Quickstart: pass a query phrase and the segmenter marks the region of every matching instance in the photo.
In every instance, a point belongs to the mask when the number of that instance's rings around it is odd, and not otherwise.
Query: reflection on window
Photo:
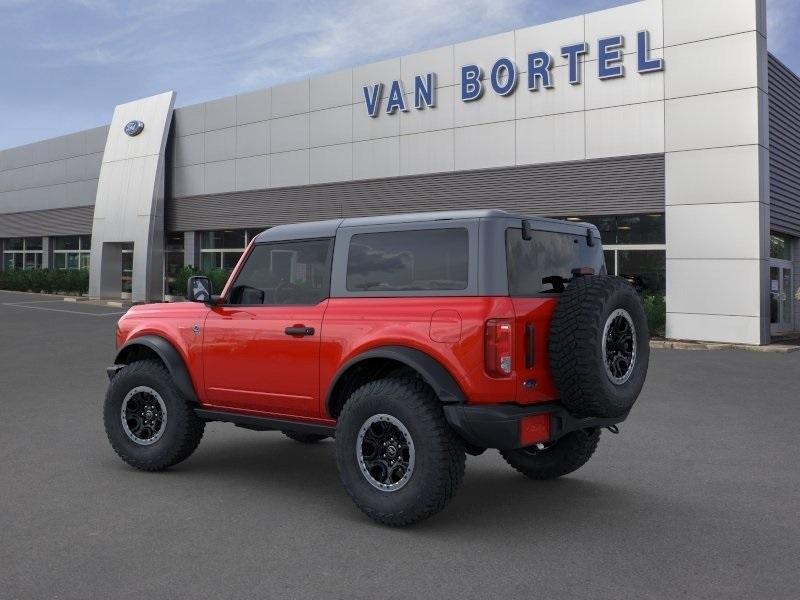
[[[134,243],[123,243],[121,246],[121,262],[122,266],[121,287],[121,291],[124,293],[132,293],[133,265],[133,259]]]
[[[325,239],[257,245],[250,254],[242,268],[232,288],[230,302],[234,304],[247,305],[314,305],[327,297],[329,285],[330,259],[333,240]]]
[[[209,271],[215,269],[232,270],[235,266],[249,243],[262,230],[234,230],[206,231],[200,234],[200,268],[204,271]]]
[[[789,261],[792,260],[791,241],[788,237],[777,234],[772,234],[770,237],[770,258]]]
[[[640,215],[576,216],[565,217],[571,221],[580,221],[596,225],[601,233],[602,243],[606,245],[635,244],[665,244],[665,236],[664,214],[642,214]]]
[[[69,270],[88,269],[90,264],[91,244],[91,236],[86,235],[84,236],[66,236],[56,237],[52,239],[53,251],[53,264],[54,268],[62,270]]]
[[[8,270],[13,269],[24,269],[41,268],[43,263],[43,239],[40,237],[30,237],[26,238],[11,238],[0,241],[3,249],[3,267]]]
[[[351,238],[348,259],[346,285],[349,291],[414,291],[437,290],[463,290],[467,288],[468,278],[468,235],[465,228],[439,229],[358,234]]]
[[[665,293],[666,287],[666,252],[662,250],[648,250],[644,251],[630,250],[618,250],[617,255],[617,275],[627,280],[641,293]]]
[[[599,246],[587,247],[585,236],[546,231],[534,230],[530,240],[523,239],[521,229],[512,228],[506,231],[506,252],[509,293],[513,296],[530,296],[558,291],[564,283],[572,278],[572,270],[581,267],[593,267],[597,273],[601,268]]]
[[[184,266],[184,234],[182,233],[171,233],[166,236],[165,243],[164,267],[165,277],[165,286],[169,295],[183,295],[186,291],[175,288],[176,278]]]

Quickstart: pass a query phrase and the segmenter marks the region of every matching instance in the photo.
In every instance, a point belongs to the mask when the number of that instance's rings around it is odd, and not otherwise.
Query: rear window
[[[566,280],[572,278],[572,269],[583,267],[592,267],[599,274],[605,265],[599,241],[592,248],[587,245],[585,236],[545,231],[532,231],[532,240],[523,240],[521,229],[507,229],[506,234],[507,266],[510,296],[527,296],[554,292],[554,286],[550,283],[544,283],[543,280],[552,277],[560,277]]]
[[[356,234],[351,239],[348,258],[346,283],[347,291],[414,291],[465,290],[468,283],[468,234],[465,228],[437,229]]]

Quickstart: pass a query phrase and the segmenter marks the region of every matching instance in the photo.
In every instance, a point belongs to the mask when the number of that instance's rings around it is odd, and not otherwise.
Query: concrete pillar
[[[766,0],[663,0],[665,48],[665,104],[667,283],[667,336],[672,338],[760,344],[769,343],[768,265],[769,261],[769,175],[766,26]]]

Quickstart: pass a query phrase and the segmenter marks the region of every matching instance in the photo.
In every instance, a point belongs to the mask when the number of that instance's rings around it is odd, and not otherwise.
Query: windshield
[[[572,278],[572,269],[591,266],[596,274],[605,273],[605,264],[601,245],[596,239],[593,247],[588,246],[586,236],[547,231],[532,230],[532,240],[523,240],[521,229],[507,229],[506,234],[506,242],[509,295],[514,296],[530,296],[557,292],[561,290],[563,284]]]

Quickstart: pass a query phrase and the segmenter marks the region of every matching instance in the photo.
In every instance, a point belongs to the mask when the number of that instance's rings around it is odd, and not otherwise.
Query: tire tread
[[[132,363],[116,374],[110,383],[106,396],[106,410],[104,410],[104,427],[111,446],[120,458],[131,466],[144,471],[161,471],[181,462],[189,457],[198,446],[204,434],[205,422],[196,415],[192,406],[181,394],[164,365],[159,360],[147,359]],[[171,444],[164,446],[164,451],[157,456],[146,458],[141,458],[125,450],[112,433],[112,427],[117,427],[116,423],[109,422],[116,408],[113,404],[115,396],[119,393],[126,393],[120,387],[129,386],[128,379],[134,378],[139,374],[156,378],[165,389],[178,400],[168,413],[168,419],[176,420],[180,425]]]

